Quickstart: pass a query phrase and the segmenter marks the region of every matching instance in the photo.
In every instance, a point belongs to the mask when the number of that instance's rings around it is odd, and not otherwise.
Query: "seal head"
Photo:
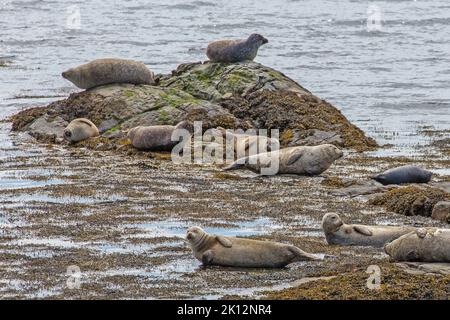
[[[255,33],[253,34],[252,34],[248,37],[247,42],[253,44],[257,45],[259,47],[264,44],[268,43],[268,39],[259,34]]]
[[[194,249],[199,246],[202,242],[203,238],[207,235],[205,231],[201,228],[197,226],[195,226],[189,228],[186,233],[186,238],[190,246]]]
[[[322,223],[322,227],[325,233],[331,233],[335,232],[344,224],[341,218],[340,218],[338,214],[334,213],[328,213],[323,216]]]

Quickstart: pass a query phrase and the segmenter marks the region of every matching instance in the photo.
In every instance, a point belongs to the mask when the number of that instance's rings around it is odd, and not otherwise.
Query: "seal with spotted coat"
[[[333,245],[344,245],[348,246],[352,245],[365,246],[382,247],[387,243],[399,237],[417,229],[413,227],[381,226],[372,226],[353,224],[345,224],[337,213],[328,213],[323,216],[322,223],[322,227],[328,244]]]
[[[209,234],[199,227],[192,227],[187,230],[186,237],[195,257],[205,265],[215,265],[235,267],[264,268],[281,268],[293,262],[309,260],[320,260],[320,258],[312,254],[306,252],[292,245],[274,242],[222,236]]]

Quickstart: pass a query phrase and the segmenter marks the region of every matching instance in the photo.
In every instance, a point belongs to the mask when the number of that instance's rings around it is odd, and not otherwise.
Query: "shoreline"
[[[223,174],[219,167],[198,165],[173,165],[163,154],[151,153],[128,154],[53,145],[36,145],[21,141],[21,135],[14,134],[7,149],[8,155],[0,160],[2,177],[24,184],[21,188],[7,189],[1,197],[3,214],[0,220],[4,227],[0,236],[0,248],[5,258],[0,268],[3,281],[2,297],[15,298],[78,298],[82,299],[115,298],[239,298],[251,297],[258,292],[273,298],[374,298],[373,292],[358,289],[353,295],[349,290],[356,278],[360,286],[367,265],[379,264],[389,280],[405,289],[397,294],[388,287],[379,298],[442,298],[442,284],[431,290],[417,292],[412,290],[422,283],[433,284],[448,280],[448,276],[429,275],[405,276],[405,272],[386,261],[387,257],[380,249],[361,247],[338,247],[326,245],[320,226],[321,215],[331,211],[337,212],[349,223],[385,224],[448,227],[445,223],[419,216],[406,216],[388,212],[383,207],[368,205],[366,196],[354,197],[332,195],[337,186],[332,181],[365,180],[375,170],[406,163],[415,163],[437,171],[449,167],[448,148],[427,147],[419,153],[436,155],[412,159],[380,157],[355,152],[339,160],[320,177],[281,176],[259,177],[245,171]],[[203,269],[180,238],[187,227],[198,223],[210,232],[291,243],[309,252],[325,254],[326,258],[323,262],[296,263],[280,270],[239,270],[215,267]],[[66,288],[66,266],[78,265],[82,273],[80,291]],[[333,280],[319,280],[334,275],[346,284],[341,291],[336,291]],[[312,277],[320,279],[289,289],[290,284]],[[433,182],[448,182],[448,174],[433,177]],[[287,287],[273,292],[266,290],[272,286]],[[359,269],[353,277],[347,273]],[[232,292],[242,292],[238,297]]]

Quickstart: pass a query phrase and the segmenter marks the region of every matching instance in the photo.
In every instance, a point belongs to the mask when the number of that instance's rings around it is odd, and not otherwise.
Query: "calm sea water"
[[[421,139],[416,133],[419,128],[431,126],[437,129],[450,129],[450,3],[446,0],[396,0],[371,2],[359,0],[291,0],[287,1],[263,0],[192,1],[180,0],[163,2],[142,0],[114,1],[56,1],[0,0],[0,62],[7,66],[0,68],[0,119],[27,106],[46,104],[78,90],[60,76],[61,71],[96,58],[107,57],[120,57],[143,61],[155,72],[167,73],[181,63],[206,59],[204,52],[208,42],[223,38],[243,38],[254,32],[262,33],[271,42],[261,48],[256,60],[283,72],[322,98],[326,99],[342,110],[347,117],[382,143],[393,143],[400,147],[420,143]],[[367,19],[373,16],[372,5],[376,5],[381,17],[381,26],[371,33],[367,30]]]

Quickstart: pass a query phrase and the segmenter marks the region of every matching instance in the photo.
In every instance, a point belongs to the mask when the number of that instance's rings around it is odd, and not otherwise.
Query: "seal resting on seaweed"
[[[247,39],[239,40],[223,40],[215,41],[209,44],[207,48],[206,54],[209,59],[213,62],[220,62],[231,63],[252,60],[256,57],[259,47],[269,42],[267,39],[261,35],[256,33],[251,35]]]
[[[410,165],[407,165],[399,167],[390,169],[380,174],[371,178],[385,185],[392,184],[415,183],[427,183],[431,180],[432,172],[416,166]]]
[[[190,129],[190,123],[186,121],[182,121],[175,126],[169,125],[143,126],[134,127],[129,131],[127,135],[132,145],[136,148],[140,150],[161,150],[163,151],[170,150],[179,142],[175,141],[172,141],[172,135],[175,129]]]
[[[297,261],[314,260],[320,260],[320,258],[312,254],[306,252],[292,245],[274,242],[222,236],[209,234],[199,227],[192,227],[187,230],[186,238],[193,252],[195,257],[205,265],[215,265],[236,267],[265,268],[280,268]]]
[[[345,224],[337,213],[328,213],[323,216],[322,223],[322,227],[324,231],[327,243],[330,244],[345,245],[349,246],[352,245],[365,246],[382,247],[387,243],[398,238],[403,235],[415,230],[417,229],[413,227],[381,226],[373,226],[353,224]]]
[[[144,84],[153,85],[155,84],[154,75],[146,66],[144,63],[131,60],[107,58],[105,59],[98,59],[63,72],[61,76],[70,81],[78,87],[84,89],[88,89],[102,85],[117,83]]]
[[[70,142],[78,142],[89,138],[94,137],[99,135],[99,131],[97,127],[90,120],[83,118],[77,118],[70,122],[68,126],[64,129],[64,133],[63,135],[66,140]]]
[[[389,243],[384,247],[385,251],[393,261],[409,261],[432,262],[450,262],[450,229],[426,228],[420,228],[413,232],[408,233]]]
[[[233,170],[242,168],[246,168],[257,173],[266,174],[287,174],[310,175],[318,175],[327,170],[333,162],[343,156],[343,152],[335,146],[330,144],[325,144],[316,146],[305,146],[291,147],[269,152],[262,153],[245,157],[237,160],[223,170]]]

